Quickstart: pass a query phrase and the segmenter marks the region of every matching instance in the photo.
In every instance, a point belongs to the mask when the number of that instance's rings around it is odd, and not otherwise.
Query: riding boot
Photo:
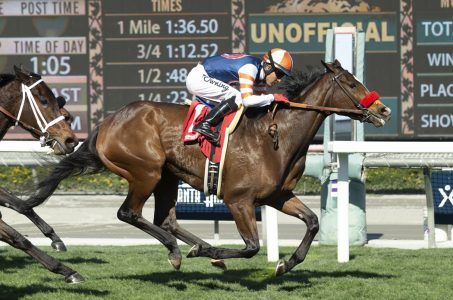
[[[204,118],[194,127],[194,131],[195,131],[203,135],[212,143],[216,145],[220,144],[219,143],[219,133],[211,130],[211,127],[214,127],[219,124],[222,119],[228,114],[238,109],[238,107],[235,101],[235,97],[233,97],[221,102],[215,107],[211,109]]]

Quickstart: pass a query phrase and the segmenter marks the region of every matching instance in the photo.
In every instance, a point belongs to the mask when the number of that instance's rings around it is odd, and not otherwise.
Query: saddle
[[[242,106],[236,111],[225,116],[223,120],[217,126],[220,136],[220,145],[218,146],[212,144],[202,135],[197,132],[193,131],[193,127],[200,122],[210,109],[207,105],[197,100],[191,101],[189,110],[183,124],[182,141],[183,139],[184,144],[191,144],[198,143],[199,146],[206,159],[204,182],[204,192],[206,196],[211,195],[215,195],[220,199],[223,164],[225,159],[227,149],[229,136],[235,130],[244,111],[244,107]]]

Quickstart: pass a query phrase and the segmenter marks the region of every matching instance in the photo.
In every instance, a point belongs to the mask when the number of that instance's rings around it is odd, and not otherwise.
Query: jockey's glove
[[[290,102],[288,98],[283,94],[273,94],[274,98],[274,102],[281,103],[285,105],[288,105],[289,107]]]

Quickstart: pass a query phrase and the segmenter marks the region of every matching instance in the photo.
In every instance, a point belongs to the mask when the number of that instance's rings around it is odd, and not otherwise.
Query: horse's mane
[[[13,74],[0,74],[0,87],[2,87],[4,86],[16,78],[17,77]]]
[[[318,68],[307,67],[308,71],[306,72],[302,72],[297,70],[293,71],[292,76],[288,76],[283,79],[281,83],[279,83],[278,87],[283,90],[284,90],[289,99],[295,99],[309,86],[324,74],[324,69]]]
[[[325,73],[324,69],[320,68],[315,68],[308,66],[307,68],[308,72],[303,72],[296,70],[292,71],[292,76],[286,76],[276,87],[277,91],[280,90],[284,91],[283,93],[287,95],[290,100],[293,100],[300,96],[308,87],[318,79]],[[247,117],[259,119],[267,113],[267,107],[256,107],[249,109],[245,113]]]
[[[12,81],[17,78],[15,74],[3,73],[5,74],[0,74],[0,88],[3,87]],[[41,79],[41,75],[33,72],[25,71],[27,75],[32,77],[36,79]]]

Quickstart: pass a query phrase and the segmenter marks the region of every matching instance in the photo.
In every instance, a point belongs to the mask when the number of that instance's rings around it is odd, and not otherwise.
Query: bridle
[[[378,92],[371,92],[360,101],[345,88],[339,80],[340,77],[346,73],[346,70],[342,70],[338,75],[329,72],[333,85],[333,91],[330,98],[329,103],[332,102],[332,98],[335,93],[335,87],[337,84],[354,104],[357,109],[347,109],[313,105],[303,103],[289,102],[290,107],[298,108],[323,112],[329,115],[333,113],[354,114],[359,116],[359,122],[364,122],[372,116],[380,117],[373,113],[367,108],[379,98]],[[274,150],[279,149],[279,140],[278,125],[275,123],[271,123],[268,128],[268,133],[273,139]],[[277,110],[277,105],[275,105],[271,113],[272,120],[274,120],[275,114]]]
[[[60,116],[49,122],[47,122],[37,104],[32,94],[31,90],[44,80],[40,79],[34,83],[30,86],[21,83],[22,93],[22,98],[19,110],[17,117],[12,114],[4,108],[0,106],[0,111],[11,119],[15,121],[15,127],[19,124],[25,129],[41,137],[39,139],[42,147],[51,143],[53,140],[47,131],[50,127],[61,121],[65,120],[65,116]],[[37,129],[30,125],[20,120],[26,100],[27,98],[29,103],[39,129]]]
[[[339,80],[340,77],[346,73],[346,70],[342,70],[339,74],[330,73],[331,81],[337,84],[332,87],[335,89],[335,86],[338,85],[341,89],[352,102],[357,109],[348,109],[331,107],[319,106],[302,103],[290,102],[290,107],[302,108],[303,109],[325,112],[329,114],[333,113],[354,114],[360,116],[358,120],[361,122],[366,122],[372,115],[377,116],[367,108],[370,106],[366,107],[361,103],[364,101],[360,101],[345,88]],[[333,91],[331,98],[332,98],[335,93]],[[372,101],[373,103],[377,98]],[[331,103],[332,99],[329,101]],[[374,92],[376,95],[378,94]]]

